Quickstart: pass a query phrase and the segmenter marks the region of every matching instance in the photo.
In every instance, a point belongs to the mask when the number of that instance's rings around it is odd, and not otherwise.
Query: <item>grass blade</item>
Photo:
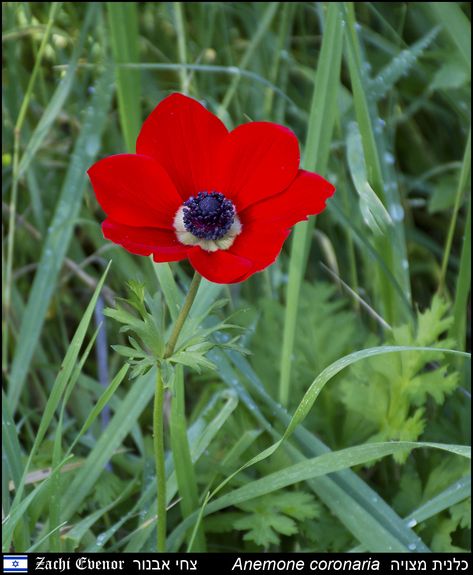
[[[30,506],[39,494],[40,495],[49,484],[51,478],[55,472],[60,470],[71,458],[64,458],[58,467],[54,468],[49,476],[45,480],[38,484],[28,496],[22,499],[14,508],[12,507],[9,514],[3,521],[2,537],[2,547],[4,551],[9,550],[15,527],[17,525],[21,518],[25,516]]]
[[[471,448],[467,446],[420,442],[384,442],[361,445],[321,455],[315,458],[300,462],[256,480],[249,484],[232,491],[209,504],[207,512],[210,513],[224,507],[245,501],[282,488],[320,475],[324,475],[362,464],[390,455],[418,448],[435,448],[471,459]]]
[[[121,64],[122,68],[141,70],[166,71],[173,71],[178,72],[182,69],[192,72],[200,72],[207,74],[227,75],[250,80],[251,82],[261,84],[279,96],[281,100],[291,104],[295,104],[287,94],[260,74],[234,66],[205,65],[201,64],[187,64],[165,63],[140,63],[136,64]]]
[[[430,518],[466,498],[471,496],[471,476],[469,475],[455,482],[446,489],[419,507],[405,518],[406,523],[411,526],[414,526],[425,520]]]
[[[173,322],[177,319],[181,305],[182,295],[179,290],[175,281],[169,264],[165,263],[161,263],[157,264],[151,261],[151,264],[155,273],[162,291]]]
[[[247,48],[238,65],[238,69],[245,69],[250,62],[273,20],[279,6],[279,2],[272,2],[265,5],[266,10],[261,18],[258,26]],[[232,80],[226,92],[221,105],[219,106],[217,114],[221,117],[225,114],[236,92],[240,79],[240,74],[237,74]]]
[[[13,132],[14,139],[13,149],[12,185],[9,209],[10,216],[8,230],[8,234],[4,288],[4,301],[5,313],[3,321],[3,341],[2,339],[3,352],[2,356],[4,369],[7,370],[8,354],[9,326],[11,299],[14,248],[19,177],[19,169],[20,137],[28,108],[32,97],[36,79],[41,68],[41,64],[56,15],[62,3],[55,2],[51,4],[46,30],[36,56],[34,66],[28,84],[18,115]]]
[[[343,33],[339,10],[336,3],[329,3],[326,24],[318,65],[315,76],[315,85],[310,112],[309,125],[303,163],[304,168],[325,173],[328,160],[329,148],[335,121],[343,39]],[[308,239],[313,229],[314,223],[312,219],[306,222],[299,223],[294,230],[291,248],[283,338],[280,369],[279,400],[282,405],[287,405],[290,392],[291,367],[296,328],[300,289],[306,266]]]
[[[87,110],[81,132],[77,140],[71,163],[67,173],[48,235],[45,241],[41,258],[22,320],[15,354],[9,379],[8,398],[10,408],[14,411],[18,403],[41,331],[49,304],[56,288],[56,282],[72,236],[73,228],[81,206],[83,192],[86,182],[86,171],[92,163],[98,151],[100,140],[112,94],[110,73],[109,69],[99,78],[91,104]]]
[[[16,430],[14,421],[9,410],[8,403],[3,390],[2,391],[2,452],[8,468],[8,474],[11,478],[16,489],[18,489],[24,470],[24,466],[21,460],[22,450],[18,438],[18,434]]]
[[[91,320],[96,303],[110,266],[110,263],[97,286],[95,291],[70,344],[60,370],[57,376],[51,391],[41,419],[39,427],[36,433],[34,442],[30,452],[19,484],[17,488],[11,511],[13,516],[17,508],[21,505],[26,477],[33,458],[42,442],[53,418],[62,396],[66,393],[66,390],[74,371],[78,356],[87,332],[88,327]],[[59,470],[61,466],[59,461],[55,460],[54,468]]]
[[[436,21],[443,28],[443,32],[447,35],[452,45],[456,47],[459,54],[465,64],[471,72],[471,24],[467,17],[463,12],[459,4],[455,2],[432,2],[425,5],[426,9],[431,11]]]
[[[126,499],[136,485],[137,481],[136,480],[129,483],[125,490],[114,500],[110,503],[91,513],[82,520],[74,524],[74,526],[69,530],[65,536],[66,542],[71,541],[74,549],[79,545],[79,544],[86,534],[95,523],[109,511],[115,507],[121,501]]]
[[[121,64],[131,64],[139,62],[138,25],[136,2],[107,2],[108,18],[112,51],[116,64],[119,64],[115,69],[120,122],[127,150],[131,153],[135,152],[135,144],[141,125],[141,117],[140,102],[141,90],[140,71],[135,69],[129,69],[119,66]]]
[[[112,381],[97,401],[82,427],[68,451],[71,452],[78,441],[86,432],[104,408],[107,405],[119,386],[122,382],[129,369],[129,364],[124,364]]]
[[[359,201],[360,211],[366,224],[376,235],[380,235],[384,233],[388,226],[392,225],[392,221],[390,216],[383,204],[371,187],[368,180],[360,133],[357,124],[354,122],[348,126],[347,145],[347,158],[352,179],[356,190],[359,196]]]
[[[181,91],[185,94],[187,94],[189,90],[189,86],[190,74],[188,78],[185,66],[187,62],[187,56],[185,32],[183,12],[183,4],[180,2],[173,2],[173,9],[174,13],[176,30],[178,41],[178,51],[179,61],[182,65],[179,70],[180,76]]]
[[[439,494],[431,499],[411,513],[404,519],[405,525],[411,528],[428,519],[471,496],[471,476],[466,476],[457,481]],[[367,550],[362,544],[351,550],[351,552],[363,552]]]
[[[378,197],[389,211],[395,205],[397,210],[398,201],[387,195],[378,144],[373,127],[375,111],[375,104],[368,99],[369,89],[366,73],[356,27],[355,13],[353,3],[345,3],[343,10],[347,23],[347,45],[346,54],[352,87],[355,114],[359,127],[368,173],[369,183]],[[388,268],[394,277],[398,278],[406,293],[410,293],[410,288],[406,271],[401,268],[397,261],[403,260],[407,261],[405,256],[406,250],[403,244],[403,231],[401,225],[396,225],[391,231],[378,238],[376,242],[378,251],[383,257]],[[392,284],[388,282],[383,274],[378,273],[379,290],[381,295],[378,307],[389,324],[394,325],[405,319],[406,315]]]
[[[463,195],[467,187],[471,169],[471,126],[470,128],[461,169],[458,185],[456,192],[454,205],[449,227],[442,261],[438,290],[441,294],[443,292],[453,239],[457,221],[458,212],[459,212]]]
[[[386,549],[402,544],[406,550],[413,545],[420,551],[429,551],[412,529],[408,528],[401,517],[367,484],[351,470],[345,471],[311,480],[308,485],[357,540],[364,540],[370,532],[376,547],[380,545]],[[225,382],[234,389],[256,419],[259,425],[275,439],[279,439],[280,435],[273,429],[274,422],[279,422],[286,429],[291,419],[290,414],[271,397],[245,358],[233,352],[227,352],[226,356],[221,353],[213,353],[212,358]],[[297,462],[331,451],[326,445],[300,424],[294,431],[294,435],[285,445],[293,461]],[[257,401],[263,404],[271,415],[271,425],[261,412],[257,402],[250,395],[240,381],[242,377],[247,385],[256,396]],[[230,358],[238,371],[233,370],[226,358]],[[295,442],[299,447],[294,447]]]
[[[323,388],[334,376],[347,367],[362,360],[384,354],[389,353],[397,353],[405,351],[432,351],[434,348],[426,347],[398,346],[380,346],[358,351],[348,355],[336,361],[322,371],[313,382],[305,394],[295,411],[284,433],[280,439],[247,462],[218,485],[216,489],[213,491],[212,496],[219,492],[230,480],[243,470],[253,465],[262,461],[274,453],[294,431],[299,424],[305,419]],[[470,354],[459,351],[441,348],[435,348],[437,352],[443,352],[465,357],[471,357]]]
[[[174,387],[174,395],[171,402],[171,418],[170,422],[171,444],[174,466],[178,487],[179,495],[181,500],[180,504],[182,516],[184,518],[192,514],[199,506],[199,499],[195,474],[188,441],[185,411],[184,375],[182,366],[176,366],[175,370]],[[200,552],[205,552],[206,548],[205,537],[203,529],[199,529],[196,534],[195,541],[195,551]]]
[[[107,463],[129,433],[144,410],[151,401],[154,393],[155,369],[145,376],[136,379],[125,397],[120,404],[113,417],[88,456],[85,462],[69,485],[62,498],[66,502],[62,512],[62,518],[68,520],[75,512],[90,492]]]
[[[32,545],[27,549],[27,553],[31,553],[40,547],[44,541],[46,541],[55,531],[59,531],[68,523],[66,522],[61,523],[63,524],[58,525],[55,529],[50,531],[45,535],[41,537]]]
[[[21,177],[28,169],[36,153],[41,146],[49,132],[53,124],[61,112],[73,86],[78,66],[79,58],[84,48],[85,43],[87,39],[90,27],[97,18],[99,7],[96,3],[89,3],[80,34],[80,35],[75,45],[64,76],[56,89],[38,123],[29,139],[20,161],[19,170],[19,177]]]
[[[278,490],[293,484],[362,464],[390,455],[404,451],[419,448],[432,448],[450,452],[465,457],[471,457],[471,448],[464,446],[432,443],[414,442],[383,442],[363,445],[321,455],[315,458],[298,463],[254,481],[237,489],[233,490],[208,504],[204,512],[205,516],[222,509]],[[175,549],[176,542],[182,537],[182,531],[191,524],[197,518],[198,512],[180,524],[171,535],[170,540],[171,549]],[[393,551],[403,551],[406,549],[398,548]],[[372,549],[376,551],[386,551],[386,549]]]
[[[465,232],[461,255],[460,268],[457,280],[453,310],[454,320],[449,334],[454,338],[459,349],[466,350],[467,322],[467,316],[466,312],[471,282],[471,195],[468,201],[468,207],[467,216],[465,224]]]

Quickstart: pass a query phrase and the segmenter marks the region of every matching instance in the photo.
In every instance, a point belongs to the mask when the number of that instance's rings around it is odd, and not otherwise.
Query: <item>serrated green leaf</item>
[[[179,351],[171,356],[168,360],[170,363],[174,363],[183,365],[194,369],[200,373],[202,369],[216,370],[215,365],[209,360],[204,357],[200,352],[184,351]]]
[[[462,502],[457,504],[450,509],[450,513],[452,520],[456,523],[458,527],[466,529],[471,529],[471,497]]]
[[[266,513],[261,515],[247,516],[238,519],[234,524],[235,529],[247,531],[244,536],[244,540],[253,540],[256,544],[266,548],[273,544],[278,544],[280,539],[277,533],[285,535],[290,535],[297,532],[296,524],[292,519],[281,514],[273,513]]]
[[[133,359],[139,357],[146,357],[146,354],[137,350],[133,347],[133,348],[121,345],[111,345],[112,349],[122,356]]]
[[[258,545],[268,548],[272,544],[277,544],[280,540],[279,534],[288,536],[296,533],[300,530],[296,523],[319,516],[320,506],[316,504],[314,497],[310,494],[305,492],[296,492],[282,491],[275,494],[270,494],[254,500],[248,501],[237,506],[245,513],[240,515],[240,518],[233,516],[234,529],[247,531],[243,539],[253,541]]]

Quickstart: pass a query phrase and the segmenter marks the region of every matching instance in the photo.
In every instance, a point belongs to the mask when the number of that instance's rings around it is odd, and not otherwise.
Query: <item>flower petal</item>
[[[298,173],[300,156],[298,143],[294,134],[288,128],[267,122],[252,122],[238,127],[227,136],[220,147],[218,158],[215,164],[216,173],[214,182],[214,189],[224,194],[234,202],[238,212],[254,203],[279,193],[289,186]]]
[[[299,169],[299,174],[292,184],[282,193],[252,205],[239,214],[244,226],[257,221],[278,225],[288,228],[300,221],[307,219],[307,216],[318,214],[325,209],[327,199],[332,196],[335,190],[334,186],[319,175]]]
[[[129,226],[119,223],[107,218],[102,225],[102,230],[105,238],[110,240],[122,246],[128,251],[134,254],[146,256],[153,254],[153,258],[155,262],[174,261],[181,260],[187,258],[187,248],[177,240],[174,232],[155,228],[140,228]]]
[[[181,203],[181,199],[165,170],[153,159],[145,156],[126,154],[122,154],[104,158],[93,165],[88,172],[97,200],[107,215],[115,221],[130,226],[145,226],[172,229],[174,216]]]
[[[165,168],[175,184],[179,193],[184,200],[200,191],[208,191],[210,188],[216,152],[221,142],[227,135],[227,129],[219,119],[195,100],[181,94],[176,93],[169,96],[162,101],[147,118],[138,137],[136,147],[137,153],[153,157]]]
[[[252,260],[252,267],[242,279],[245,279],[254,273],[264,269],[273,263],[277,258],[283,246],[284,242],[290,234],[290,230],[282,227],[272,226],[259,222],[245,225],[242,232],[228,251],[234,255]]]
[[[223,284],[235,283],[241,281],[252,268],[252,261],[244,257],[232,254],[228,251],[222,250],[211,252],[203,250],[199,247],[195,247],[189,250],[188,255],[191,264],[201,275],[211,282]]]

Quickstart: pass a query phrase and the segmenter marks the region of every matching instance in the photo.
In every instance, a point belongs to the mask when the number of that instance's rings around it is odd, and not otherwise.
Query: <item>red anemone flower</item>
[[[229,132],[221,121],[194,99],[175,93],[164,99],[144,122],[136,143],[136,154],[123,154],[107,157],[94,164],[88,171],[97,199],[107,216],[102,225],[104,236],[134,254],[147,256],[152,254],[155,262],[176,261],[188,258],[193,267],[208,280],[218,283],[233,283],[242,281],[273,263],[277,257],[294,224],[322,211],[326,200],[334,193],[334,187],[318,175],[299,169],[300,154],[297,139],[289,129],[270,122],[252,122],[244,124]]]

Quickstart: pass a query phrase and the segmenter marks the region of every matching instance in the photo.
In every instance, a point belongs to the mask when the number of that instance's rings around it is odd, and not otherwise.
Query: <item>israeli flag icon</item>
[[[3,573],[28,573],[28,559],[27,555],[3,555]]]

